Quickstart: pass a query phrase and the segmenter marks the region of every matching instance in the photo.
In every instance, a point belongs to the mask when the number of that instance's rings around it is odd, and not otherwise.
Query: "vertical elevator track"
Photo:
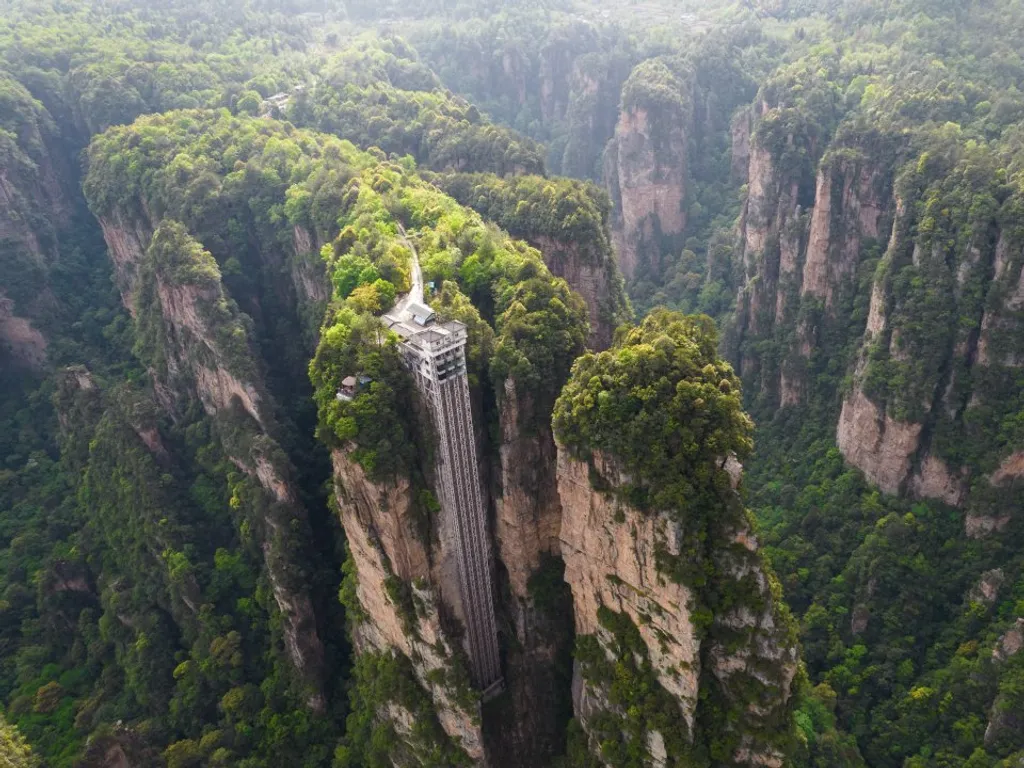
[[[429,407],[438,434],[437,471],[439,500],[444,515],[452,521],[456,536],[456,557],[473,681],[485,701],[500,692],[504,686],[499,655],[486,512],[474,431],[465,356],[467,337],[466,325],[456,321],[437,323],[432,309],[422,303],[422,280],[415,248],[406,240],[413,257],[413,289],[381,320],[400,337],[403,357]]]

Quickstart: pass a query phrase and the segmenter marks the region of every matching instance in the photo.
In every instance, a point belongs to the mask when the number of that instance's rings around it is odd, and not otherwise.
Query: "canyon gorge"
[[[595,4],[543,3],[496,11],[487,4],[273,2],[212,7],[32,1],[0,23],[0,524],[2,738],[16,765],[94,768],[303,765],[311,768],[791,766],[1012,768],[1021,760],[1024,452],[1024,235],[1018,6],[1009,0],[964,9],[854,3],[673,9],[653,1],[608,17]],[[460,526],[444,491],[440,425],[403,342],[383,316],[411,287],[418,262],[435,322],[465,328],[464,367],[482,507],[478,512],[503,684],[485,692],[475,670]]]

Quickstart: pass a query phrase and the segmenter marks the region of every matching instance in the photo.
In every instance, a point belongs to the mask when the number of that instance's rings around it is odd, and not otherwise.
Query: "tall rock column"
[[[544,317],[544,344],[548,346],[548,363],[531,375],[530,368],[518,366],[505,374],[501,365],[491,371],[504,377],[497,379],[500,443],[495,493],[495,531],[501,568],[501,609],[509,637],[506,656],[506,696],[494,702],[495,710],[485,713],[485,726],[496,764],[513,768],[523,765],[545,765],[565,749],[565,727],[571,715],[570,689],[572,633],[571,596],[563,578],[559,539],[563,511],[557,491],[555,446],[550,417],[556,398],[568,376],[571,363],[583,350],[585,335],[585,311],[581,300],[557,281],[553,292],[538,284],[519,292],[499,322],[507,346],[510,341],[533,359],[539,359],[538,335],[517,320],[525,309],[529,315]]]
[[[506,654],[506,696],[494,702],[495,711],[487,737],[493,742],[496,766],[542,765],[564,750],[565,728],[571,713],[570,689],[572,637],[571,596],[564,582],[559,539],[563,512],[558,493],[555,470],[556,450],[550,427],[551,400],[509,378],[504,382],[500,408],[499,491],[495,495],[495,539],[502,572],[502,609],[509,633],[514,637]]]
[[[216,425],[226,455],[259,489],[251,512],[261,539],[267,576],[282,619],[285,650],[308,691],[308,704],[316,711],[327,706],[323,692],[324,650],[307,584],[294,567],[309,540],[308,517],[295,484],[295,469],[275,438],[274,406],[265,385],[250,334],[250,322],[226,294],[216,262],[179,222],[168,220],[158,224],[114,210],[101,213],[100,222],[109,248],[123,302],[131,310],[137,329],[136,353],[149,370],[159,402],[174,419],[196,401]]]
[[[686,225],[686,200],[687,136],[692,119],[691,108],[693,83],[690,73],[674,60],[659,58],[646,61],[635,68],[623,87],[622,109],[615,133],[605,152],[604,182],[610,192],[614,207],[612,230],[621,271],[628,281],[647,265],[659,266],[665,239],[681,235]]]
[[[837,428],[837,443],[845,458],[884,491],[940,500],[970,510],[968,520],[997,519],[1013,504],[1009,499],[1022,475],[1018,437],[1007,420],[1018,408],[1014,382],[1024,361],[1019,342],[1024,291],[1021,286],[1021,195],[1001,187],[1000,172],[991,167],[978,174],[978,164],[995,161],[983,156],[957,162],[924,154],[905,169],[895,190],[896,212],[889,244],[873,282],[867,323],[854,369],[853,384],[844,397]]]
[[[887,146],[885,139],[872,132],[862,136],[849,136],[828,150],[818,164],[811,198],[801,186],[801,175],[781,169],[767,137],[756,137],[749,149],[749,180],[747,200],[740,223],[740,237],[747,280],[739,295],[738,329],[741,341],[738,355],[744,380],[766,394],[773,405],[794,405],[804,401],[820,356],[832,356],[863,329],[864,315],[854,316],[858,287],[858,272],[862,263],[879,255],[878,241],[891,214],[892,174],[882,159],[871,156],[869,147]],[[778,360],[757,349],[756,342],[773,337],[782,342]],[[769,126],[774,119],[770,112],[766,118]]]
[[[51,268],[60,263],[61,241],[73,228],[75,180],[66,159],[71,153],[47,109],[18,82],[0,71],[0,91],[5,94],[3,122],[4,149],[0,155],[0,318],[0,367],[11,365],[33,369],[42,369],[47,361],[47,326],[60,325],[64,320],[61,307],[50,285],[49,274]]]
[[[561,538],[567,581],[573,592],[577,642],[574,699],[579,738],[610,765],[638,752],[649,766],[684,766],[707,760],[722,765],[783,766],[791,748],[792,683],[797,669],[796,636],[774,577],[764,564],[736,489],[740,471],[734,457],[749,452],[752,424],[741,409],[738,382],[730,367],[716,357],[716,336],[710,321],[662,311],[650,316],[608,352],[581,357],[555,409],[554,423],[558,440],[558,486],[563,509]]]
[[[382,722],[380,726],[394,733],[390,751],[395,765],[417,765],[417,755],[435,752],[446,755],[453,765],[482,765],[485,761],[479,714],[479,701],[470,688],[467,660],[452,636],[452,624],[437,584],[442,578],[451,587],[457,585],[454,572],[442,577],[440,569],[431,569],[436,555],[422,533],[423,502],[406,478],[373,479],[343,448],[333,451],[335,497],[346,534],[350,563],[346,565],[346,581],[342,592],[358,656],[355,676],[370,692],[365,703]],[[390,673],[386,685],[374,683],[383,667]]]

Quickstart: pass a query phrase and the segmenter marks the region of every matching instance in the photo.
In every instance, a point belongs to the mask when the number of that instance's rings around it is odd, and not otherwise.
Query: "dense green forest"
[[[153,0],[0,0],[0,765],[93,768],[132,766],[555,766],[742,765],[1011,768],[1024,762],[1024,273],[1024,9],[1018,0],[670,2],[666,0],[387,0]],[[505,694],[482,704],[467,675],[461,625],[442,584],[450,571],[437,489],[436,436],[398,342],[379,319],[411,285],[415,259],[438,317],[468,326],[466,365],[494,553]],[[589,493],[650,520],[678,523],[675,558],[656,548],[662,580],[686,587],[700,669],[673,660],[673,674],[696,681],[692,703],[658,670],[670,653],[655,609],[638,620],[602,604],[592,633],[573,636],[585,603],[563,582],[565,539],[538,520],[563,514],[566,456],[590,465]],[[710,670],[754,636],[723,617],[768,615],[777,634],[799,645],[799,661],[743,661],[747,683],[727,683]],[[548,538],[533,561],[516,548],[526,519]],[[404,640],[384,642],[388,621],[367,608],[393,611]],[[603,707],[578,695],[583,683],[608,689]],[[379,511],[364,542],[348,526]],[[341,380],[355,373],[359,391],[341,398]]]

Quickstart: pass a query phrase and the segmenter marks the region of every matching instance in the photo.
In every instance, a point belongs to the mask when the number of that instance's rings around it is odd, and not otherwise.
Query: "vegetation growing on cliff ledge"
[[[580,256],[587,262],[602,262],[611,255],[607,229],[610,204],[606,193],[593,184],[562,178],[545,178],[537,176],[522,176],[506,178],[485,174],[439,174],[433,177],[440,188],[464,205],[474,209],[487,219],[495,222],[512,235],[535,243],[545,238],[579,249]]]
[[[409,377],[376,317],[407,288],[412,247],[434,285],[429,301],[470,326],[469,365],[491,469],[510,444],[496,427],[506,415],[549,450],[548,416],[586,337],[585,315],[563,274],[584,287],[611,285],[607,304],[590,313],[611,328],[629,314],[611,253],[627,214],[648,224],[630,285],[631,301],[704,313],[723,321],[723,354],[743,373],[747,403],[758,420],[757,450],[744,460],[758,535],[799,619],[809,682],[798,673],[794,712],[764,725],[742,713],[777,698],[791,666],[756,664],[725,692],[711,679],[693,732],[717,761],[741,735],[794,737],[794,766],[858,766],[860,750],[873,768],[1013,768],[1023,759],[1024,652],[1004,653],[1024,617],[1024,518],[1020,452],[1024,441],[1021,314],[1024,5],[1019,0],[753,0],[734,6],[673,0],[7,0],[0,18],[0,761],[25,762],[19,731],[42,765],[90,768],[112,761],[181,768],[292,763],[324,768],[342,739],[349,692],[363,687],[345,744],[361,768],[386,761],[391,741],[403,740],[378,722],[374,674],[394,692],[416,677],[382,663],[351,674],[337,600],[341,542],[323,502],[329,448],[342,448],[377,482],[412,479],[414,537],[429,541],[438,501],[425,488],[432,457]],[[593,478],[646,513],[666,512],[684,527],[679,556],[656,552],[666,577],[694,586],[693,617],[703,640],[726,653],[761,640],[758,629],[723,622],[739,610],[790,625],[771,574],[732,537],[751,529],[719,460],[747,452],[750,426],[734,415],[735,377],[715,357],[705,321],[674,319],[626,331],[608,357],[588,356],[570,382],[559,417],[567,449],[594,460]],[[899,483],[902,495],[938,491],[963,508],[880,493],[836,449],[836,421],[844,395],[855,390],[877,405],[887,432],[921,430]],[[617,761],[641,760],[635,734],[662,715],[652,706],[641,652],[630,629],[614,620],[612,646],[640,651],[613,682],[625,712],[590,721]],[[278,596],[311,601],[306,627],[326,640],[326,709],[288,657],[295,650]],[[685,228],[659,238],[660,219],[650,212],[660,183],[679,184]],[[418,762],[459,763],[424,699],[408,698],[430,733]],[[359,393],[345,404],[334,397],[341,377],[361,372]],[[343,595],[351,618],[366,618],[349,577]],[[527,632],[536,616],[509,616],[504,632]],[[875,321],[885,327],[864,344],[864,331],[877,292]],[[531,579],[531,596],[543,608],[550,584]],[[646,109],[648,136],[624,113]],[[814,220],[819,261],[807,258]],[[597,669],[586,638],[579,659]]]
[[[467,768],[474,763],[457,742],[447,735],[438,720],[433,702],[417,680],[411,663],[403,654],[392,652],[366,652],[358,656],[353,671],[353,695],[360,705],[349,717],[345,742],[336,750],[333,764],[334,768],[459,768]],[[390,708],[396,711],[394,717],[386,719],[380,718],[380,712]],[[402,732],[395,732],[401,726]]]
[[[337,221],[340,233],[322,252],[334,289],[334,305],[343,307],[327,317],[310,371],[320,411],[323,437],[338,445],[351,440],[358,446],[354,456],[376,479],[396,473],[422,473],[430,465],[429,450],[416,435],[411,376],[401,371],[396,336],[385,331],[374,317],[390,309],[396,291],[408,291],[413,247],[416,251],[426,281],[434,283],[436,294],[427,298],[444,314],[465,319],[470,330],[469,363],[479,385],[484,373],[500,398],[507,377],[552,403],[574,358],[583,349],[587,328],[585,305],[562,279],[552,277],[537,251],[511,238],[399,164],[381,164],[351,179],[342,191]],[[343,377],[361,372],[373,380],[350,401],[337,400],[334,393]],[[389,300],[381,299],[381,285]]]
[[[585,354],[574,365],[572,375],[555,407],[553,422],[557,438],[575,455],[586,460],[598,453],[611,457],[631,478],[623,492],[634,505],[654,510],[671,510],[678,514],[710,514],[721,505],[719,487],[730,485],[724,462],[728,456],[744,457],[751,451],[753,423],[743,411],[739,381],[729,364],[717,357],[717,334],[709,317],[685,316],[665,310],[653,312],[636,327],[621,330],[611,351]]]
[[[601,606],[598,612],[598,620],[603,631],[598,636],[584,635],[577,638],[575,657],[584,680],[607,698],[608,707],[590,715],[587,722],[588,735],[595,743],[603,763],[614,768],[641,768],[651,761],[650,733],[656,732],[663,745],[667,765],[671,768],[707,764],[702,745],[694,746],[688,723],[680,717],[680,704],[661,684],[652,668],[649,649],[629,616]],[[589,768],[592,760],[580,744],[570,744],[570,753],[573,757],[569,764],[575,768]]]
[[[698,765],[729,763],[742,749],[764,755],[792,755],[795,743],[793,679],[796,669],[796,628],[782,600],[781,589],[752,544],[751,524],[726,468],[726,460],[750,452],[752,424],[742,409],[739,383],[730,366],[717,357],[715,328],[709,318],[658,310],[634,328],[621,328],[611,351],[580,357],[554,411],[554,428],[561,450],[591,465],[591,485],[650,515],[664,515],[668,526],[664,539],[652,542],[657,570],[689,590],[688,618],[693,626],[700,667],[692,733],[683,717],[683,704],[667,699],[647,659],[650,652],[629,616],[602,605],[597,611],[603,632],[579,639],[577,654],[584,677],[610,703],[584,715],[591,744],[615,766],[642,766],[651,747],[645,729],[661,732],[671,758]],[[632,735],[622,745],[612,735],[620,730]],[[608,662],[625,654],[627,661]]]

